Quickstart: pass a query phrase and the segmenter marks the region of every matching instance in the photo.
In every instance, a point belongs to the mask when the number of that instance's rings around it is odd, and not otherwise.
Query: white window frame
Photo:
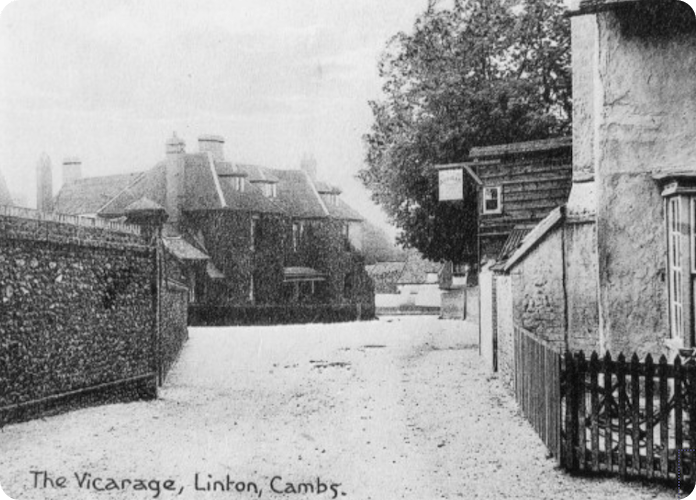
[[[487,186],[482,188],[482,214],[501,214],[503,205],[502,194],[502,186]],[[491,193],[496,193],[497,208],[491,209],[487,208],[487,201],[495,201]]]
[[[684,302],[683,298],[684,264],[682,249],[682,229],[683,225],[682,202],[681,196],[674,196],[666,199],[667,231],[668,254],[667,258],[668,276],[668,293],[671,336],[675,338],[684,339]],[[692,270],[693,265],[685,267]],[[694,206],[691,200],[690,207]],[[691,230],[693,234],[693,225]]]

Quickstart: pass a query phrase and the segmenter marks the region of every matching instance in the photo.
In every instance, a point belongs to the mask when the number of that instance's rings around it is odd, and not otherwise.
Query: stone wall
[[[565,296],[563,278],[563,228],[556,228],[548,233],[510,272],[511,276],[513,300],[513,321],[524,329],[553,344],[563,345],[566,327],[565,310]]]
[[[109,398],[153,397],[156,393],[155,322],[155,261],[153,248],[143,245],[138,231],[130,227],[104,223],[94,223],[67,217],[53,217],[27,210],[5,209],[0,212],[0,310],[0,420],[23,418],[26,403],[40,401],[46,403],[41,411],[49,411],[57,405],[57,396],[97,387]]]

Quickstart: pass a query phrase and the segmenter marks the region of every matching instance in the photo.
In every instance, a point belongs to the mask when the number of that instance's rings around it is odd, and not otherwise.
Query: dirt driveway
[[[476,324],[441,320],[431,317],[405,317],[355,324],[213,329],[193,329],[187,346],[157,401],[105,406],[11,426],[0,431],[0,485],[14,499],[262,498],[294,500],[344,498],[362,500],[479,498],[564,499],[675,499],[674,490],[617,481],[573,478],[556,469],[529,425],[518,415],[511,397],[483,370],[478,354]]]

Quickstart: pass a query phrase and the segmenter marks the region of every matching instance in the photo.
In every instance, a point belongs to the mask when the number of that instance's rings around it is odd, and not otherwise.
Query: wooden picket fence
[[[535,337],[530,333],[515,325],[514,330],[515,373],[514,380],[515,395],[523,413],[530,422],[551,453],[560,461],[561,447],[561,355],[553,346]]]
[[[642,363],[635,354],[629,363],[622,354],[614,361],[608,352],[601,360],[595,351],[587,362],[583,353],[566,353],[563,358],[561,395],[563,401],[562,450],[562,463],[567,469],[577,471],[618,473],[622,477],[630,476],[671,480],[694,483],[694,454],[692,449],[696,444],[696,364],[692,361],[684,365],[678,356],[671,365],[663,355],[656,365],[649,354]]]
[[[562,353],[559,347],[545,342],[516,325],[514,331],[514,382],[515,396],[523,412],[551,453],[566,470],[577,472],[617,474],[621,476],[679,481],[683,484],[693,484],[696,479],[694,458],[696,445],[696,362],[692,360],[685,364],[678,356],[671,365],[663,355],[656,364],[649,354],[642,363],[635,354],[628,363],[622,354],[614,361],[608,353],[602,358],[594,351],[588,361],[583,353]]]

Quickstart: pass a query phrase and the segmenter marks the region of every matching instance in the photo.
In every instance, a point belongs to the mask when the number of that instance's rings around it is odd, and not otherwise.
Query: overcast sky
[[[417,15],[425,8],[427,0],[18,0],[5,7],[0,18],[0,167],[12,191],[24,194],[31,205],[35,199],[35,165],[44,150],[53,161],[56,190],[61,181],[61,160],[68,155],[81,157],[84,177],[148,169],[163,157],[165,141],[174,131],[187,142],[187,151],[197,151],[197,137],[202,134],[221,134],[225,139],[228,159],[284,168],[297,167],[304,152],[316,156],[321,176],[344,187],[344,197],[370,219],[380,214],[369,201],[367,192],[353,178],[362,164],[364,153],[361,136],[370,129],[371,115],[366,101],[379,97],[381,84],[377,74],[377,62],[388,38],[401,30],[410,30]]]

